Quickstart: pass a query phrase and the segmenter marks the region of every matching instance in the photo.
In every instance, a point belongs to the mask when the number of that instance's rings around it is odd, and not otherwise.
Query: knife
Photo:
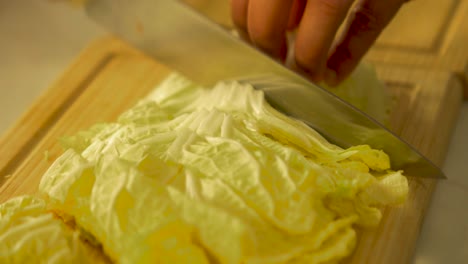
[[[260,89],[264,91],[265,97],[270,104],[283,113],[304,122],[316,130],[333,143],[344,148],[357,145],[368,144],[373,148],[385,151],[390,157],[393,169],[404,170],[405,175],[409,176],[435,178],[447,178],[439,168],[415,149],[369,116],[336,96],[330,92],[311,82],[233,36],[224,29],[195,11],[183,3],[175,0],[90,0],[84,5],[87,15],[122,39],[201,85],[209,86],[221,80],[238,78],[244,76],[274,76],[282,81],[273,85],[264,85]]]

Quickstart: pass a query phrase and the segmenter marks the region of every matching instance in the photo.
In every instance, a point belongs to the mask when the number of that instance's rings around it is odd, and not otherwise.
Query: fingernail
[[[324,74],[324,80],[326,84],[333,87],[338,85],[338,78],[336,72],[330,69],[326,69],[325,73]]]

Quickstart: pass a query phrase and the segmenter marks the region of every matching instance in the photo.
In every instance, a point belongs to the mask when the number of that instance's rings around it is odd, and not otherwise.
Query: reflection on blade
[[[393,169],[404,169],[406,175],[425,177],[444,177],[441,170],[400,139],[374,120],[329,92],[310,82],[232,36],[210,21],[177,1],[151,0],[94,0],[87,3],[86,10],[89,16],[122,38],[163,63],[182,73],[191,79],[203,85],[211,85],[219,80],[249,75],[271,75],[281,79],[273,85],[262,86],[254,83],[255,88],[264,90],[266,97],[272,105],[286,114],[299,119],[312,126],[332,142],[342,147],[364,144],[368,144],[375,148],[384,150],[391,157]]]

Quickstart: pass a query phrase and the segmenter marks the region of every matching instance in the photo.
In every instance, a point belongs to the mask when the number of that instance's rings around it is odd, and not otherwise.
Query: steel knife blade
[[[376,149],[382,149],[390,156],[393,169],[404,170],[406,176],[437,178],[446,178],[442,170],[421,154],[414,148],[367,115],[328,91],[313,83],[230,34],[224,29],[195,11],[181,2],[174,0],[89,0],[85,6],[86,14],[111,32],[150,56],[202,85],[212,85],[220,80],[257,75],[271,75],[288,81],[288,86],[276,85],[262,88],[269,103],[285,114],[303,121],[316,130],[333,143],[344,148],[356,145],[367,144]]]

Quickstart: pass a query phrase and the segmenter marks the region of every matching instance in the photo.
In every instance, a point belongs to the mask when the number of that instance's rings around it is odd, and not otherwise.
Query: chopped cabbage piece
[[[0,263],[6,264],[11,263],[89,263],[91,262],[96,263],[99,259],[93,258],[85,248],[84,244],[80,240],[78,231],[75,231],[68,227],[51,212],[46,211],[46,201],[30,196],[18,196],[0,205]]]
[[[99,124],[88,130],[63,139],[62,143],[67,150],[54,163],[42,178],[39,191],[48,196],[53,207],[74,216],[77,223],[101,242],[104,250],[111,258],[121,263],[208,263],[214,261],[222,263],[328,263],[338,261],[351,253],[356,243],[353,225],[376,226],[381,218],[378,206],[403,203],[408,193],[408,183],[402,173],[391,171],[389,157],[384,153],[364,145],[343,149],[328,142],[315,131],[301,122],[288,118],[267,104],[261,91],[254,90],[251,86],[234,82],[221,82],[211,89],[199,87],[178,74],[173,74],[165,80],[145,99],[121,115],[115,123]]]

